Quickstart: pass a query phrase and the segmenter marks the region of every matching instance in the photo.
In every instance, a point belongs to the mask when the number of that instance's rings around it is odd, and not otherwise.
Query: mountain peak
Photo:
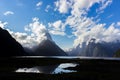
[[[46,31],[45,35],[48,40],[53,41],[51,35],[47,32]]]
[[[51,41],[51,38],[50,40],[48,39],[44,40],[38,45],[39,46],[34,47],[33,51],[35,55],[44,56],[66,56],[67,54],[59,47],[54,43],[56,42]]]

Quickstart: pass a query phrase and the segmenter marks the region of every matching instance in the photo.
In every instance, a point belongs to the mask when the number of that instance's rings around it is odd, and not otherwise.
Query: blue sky
[[[39,43],[40,42],[36,40],[28,41],[28,36],[30,37],[29,39],[32,38],[31,35],[32,33],[40,37],[41,34],[47,32],[36,32],[40,30],[34,29],[33,31],[33,26],[30,26],[30,24],[34,24],[35,22],[39,22],[39,23],[38,28],[39,29],[43,29],[43,26],[45,26],[45,28],[51,35],[54,41],[62,48],[70,48],[74,46],[75,45],[79,44],[88,40],[91,38],[95,38],[99,41],[103,40],[104,41],[115,41],[120,35],[120,9],[120,0],[9,0],[0,0],[0,17],[1,25],[6,22],[7,24],[3,25],[5,26],[4,28],[8,29],[13,36],[14,37],[22,44],[24,45],[28,44],[32,44],[32,41],[34,42],[38,42]],[[32,29],[29,31],[25,30],[25,28],[27,25],[27,29]],[[26,38],[24,39],[20,37],[24,36],[26,35]],[[40,20],[33,21],[34,18]],[[97,30],[97,29],[102,31],[94,31]],[[114,35],[115,37],[115,39],[111,39],[113,38]],[[114,33],[112,36],[111,33]],[[41,39],[36,38],[39,40]],[[37,35],[37,34],[39,33],[39,35]],[[39,28],[40,27],[42,27],[42,28]]]

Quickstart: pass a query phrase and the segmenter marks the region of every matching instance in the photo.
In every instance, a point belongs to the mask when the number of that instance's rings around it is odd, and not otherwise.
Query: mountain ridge
[[[113,57],[115,52],[119,49],[120,49],[120,42],[119,41],[113,42],[95,42],[95,39],[91,39],[88,43],[87,45],[86,42],[84,42],[80,45],[81,44],[77,44],[79,45],[67,52],[69,55],[80,56],[96,57]],[[79,46],[83,45],[82,46],[82,47]]]

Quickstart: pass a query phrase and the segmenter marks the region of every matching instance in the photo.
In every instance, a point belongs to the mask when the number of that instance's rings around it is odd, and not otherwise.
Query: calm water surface
[[[27,68],[29,67],[19,68],[16,70],[14,71],[18,73],[20,72],[21,73],[40,73],[53,74],[66,73],[77,72],[74,70],[68,70],[67,68],[71,67],[75,67],[79,64],[75,63],[63,63],[56,65],[52,65],[38,66],[31,67]],[[79,59],[77,60],[84,59],[96,59],[111,60],[120,60],[120,58],[116,58],[106,57],[80,57],[72,56],[70,57],[66,56],[68,57],[64,56],[48,56],[50,57],[46,56],[48,57],[44,56],[23,56],[20,58],[51,58],[55,59],[53,58],[64,59]]]

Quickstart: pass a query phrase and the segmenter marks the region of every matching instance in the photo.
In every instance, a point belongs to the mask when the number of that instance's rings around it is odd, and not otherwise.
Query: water
[[[23,56],[19,57],[15,57],[18,58],[52,58],[65,59],[97,59],[110,60],[120,60],[120,58],[108,57],[93,57],[79,56]]]
[[[25,73],[40,73],[53,74],[66,73],[77,72],[74,70],[69,70],[66,68],[72,67],[73,67],[73,68],[77,66],[79,64],[73,63],[69,63],[65,62],[67,63],[63,63],[52,65],[54,64],[50,65],[46,64],[47,65],[41,66],[29,67],[19,68],[14,72],[20,73],[18,72]],[[101,60],[111,60],[115,61],[113,60],[119,61],[120,59],[120,58],[116,58],[106,57],[84,57],[80,56],[82,57],[71,56],[67,57],[69,56],[65,57],[67,56],[23,56],[21,57],[16,57],[18,58],[22,58],[29,59],[30,60],[34,58],[37,59],[49,59],[47,58],[51,59],[47,61],[49,62],[47,63],[51,63],[53,61],[49,61],[52,59],[52,60],[56,59],[60,60],[64,59],[69,60],[76,60],[74,59],[81,60],[95,60],[95,61],[100,59]]]
[[[43,80],[56,80],[58,79],[63,80],[63,78],[66,80],[67,80],[69,75],[70,79],[82,79],[89,80],[98,79],[103,80],[110,79],[114,80],[114,78],[119,78],[120,66],[120,58],[101,57],[76,57],[56,56],[49,56],[51,57],[43,56],[27,56],[23,57],[25,56],[21,57],[5,58],[0,58],[1,64],[0,69],[0,73],[1,71],[0,77],[9,78],[15,80],[19,78],[23,78],[20,80],[28,80],[28,78],[31,80],[35,80],[39,78]],[[40,74],[40,73],[44,73],[45,74]],[[35,74],[32,74],[30,73],[34,73]],[[61,74],[64,73],[66,74]],[[69,73],[71,74],[68,74]],[[57,74],[59,75],[56,75]],[[28,77],[29,76],[31,77]]]
[[[49,73],[49,74],[59,74],[59,73],[71,73],[71,72],[76,72],[75,70],[69,70],[64,68],[69,68],[69,67],[76,67],[78,64],[75,64],[75,63],[62,63],[62,64],[60,64],[59,66],[57,66],[58,67],[53,70],[54,67],[53,65],[52,66],[37,66],[37,67],[32,67],[32,68],[20,68],[16,70],[15,72],[19,73],[20,72],[20,73],[45,73],[48,74]],[[49,68],[49,69],[48,68]],[[50,70],[51,70],[51,71]],[[53,70],[53,71],[52,70]]]

